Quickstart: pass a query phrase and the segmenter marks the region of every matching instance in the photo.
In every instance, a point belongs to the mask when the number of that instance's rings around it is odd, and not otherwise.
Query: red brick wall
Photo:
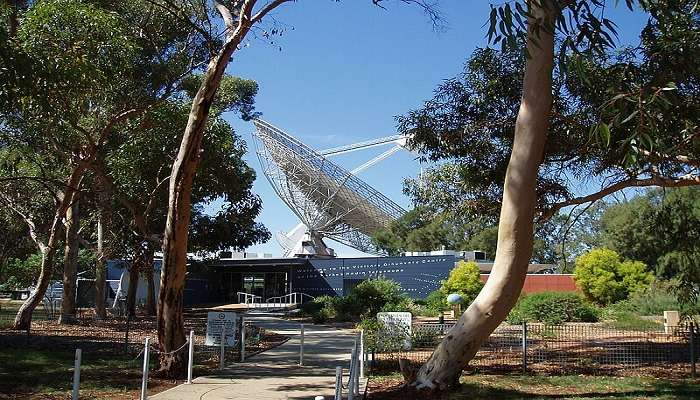
[[[577,290],[573,279],[573,275],[567,274],[527,274],[522,292],[526,294],[548,291],[573,292]],[[489,274],[481,274],[481,281],[486,282],[488,278]]]

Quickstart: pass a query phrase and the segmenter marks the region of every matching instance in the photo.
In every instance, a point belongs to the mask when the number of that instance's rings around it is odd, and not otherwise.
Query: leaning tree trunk
[[[539,46],[529,39],[527,45],[530,56],[526,63],[521,104],[516,122],[514,144],[505,179],[502,205],[499,223],[497,251],[492,271],[483,289],[419,371],[413,384],[418,388],[445,390],[457,384],[462,371],[477,352],[481,345],[504,319],[517,300],[522,289],[533,247],[533,222],[536,196],[535,191],[538,173],[548,130],[551,107],[551,78],[553,62],[553,36],[550,29],[540,29],[537,38]],[[534,1],[529,4],[534,18],[544,18],[551,21],[553,8],[541,8]],[[533,37],[533,22],[531,18],[528,36]]]
[[[79,201],[76,195],[72,204],[68,209],[66,213],[65,229],[66,233],[65,240],[64,266],[63,275],[63,293],[61,301],[61,308],[59,320],[59,324],[71,324],[75,322],[76,313],[77,283],[77,270],[79,243],[78,244],[79,216]]]
[[[158,310],[158,339],[162,352],[159,359],[159,372],[165,377],[176,378],[185,374],[186,352],[167,353],[179,349],[185,342],[185,335],[183,313],[183,295],[186,273],[188,232],[190,220],[192,183],[201,157],[201,143],[211,105],[231,56],[250,28],[251,22],[245,11],[241,12],[242,18],[236,30],[227,40],[222,49],[209,63],[201,84],[194,98],[186,127],[176,160],[174,161],[170,179],[168,211],[163,243],[163,262],[161,271]]]
[[[61,231],[62,221],[73,199],[74,194],[80,185],[86,168],[86,164],[81,162],[72,172],[68,180],[65,191],[61,198],[60,203],[54,215],[48,234],[48,239],[45,245],[37,238],[32,226],[31,232],[33,238],[39,247],[42,255],[40,274],[35,289],[20,307],[14,320],[13,329],[29,330],[31,326],[32,315],[35,308],[41,303],[50,282],[53,272],[53,259],[55,254],[58,237]]]
[[[29,330],[31,326],[32,315],[34,310],[41,302],[50,282],[53,271],[53,258],[55,254],[56,240],[50,238],[45,248],[41,250],[42,255],[40,275],[38,279],[36,288],[32,291],[30,295],[20,307],[14,321],[13,329]]]

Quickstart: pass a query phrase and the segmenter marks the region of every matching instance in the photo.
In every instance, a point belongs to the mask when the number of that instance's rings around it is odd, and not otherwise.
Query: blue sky
[[[322,149],[395,134],[395,117],[417,107],[430,98],[433,90],[442,80],[457,76],[470,52],[486,45],[484,21],[488,18],[489,1],[441,0],[440,6],[445,22],[444,30],[435,31],[428,17],[417,7],[390,0],[385,3],[387,11],[372,5],[370,0],[300,0],[279,9],[272,17],[287,29],[283,36],[275,39],[274,45],[261,38],[250,38],[248,45],[237,53],[227,69],[227,73],[258,81],[259,87],[255,108],[263,114],[262,118],[283,129],[313,148]],[[299,221],[275,194],[260,170],[260,164],[255,154],[251,136],[253,126],[230,115],[229,119],[237,131],[250,145],[246,160],[259,173],[253,190],[263,199],[264,207],[259,219],[272,232],[289,230]],[[402,194],[402,180],[417,174],[421,167],[413,154],[399,152],[358,176],[405,208],[410,208],[410,201]],[[610,11],[610,18],[619,23],[621,43],[636,43],[639,30],[645,20],[644,16],[619,7]],[[351,169],[387,149],[383,147],[354,153],[335,159],[342,166]],[[273,237],[270,242],[252,247],[249,251],[280,254],[281,250]],[[327,242],[343,256],[360,255],[357,251],[332,242]]]

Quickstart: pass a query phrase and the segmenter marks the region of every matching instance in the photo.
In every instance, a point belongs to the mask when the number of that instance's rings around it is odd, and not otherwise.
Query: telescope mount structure
[[[258,156],[264,173],[278,196],[297,216],[302,222],[288,233],[278,232],[276,236],[286,256],[317,257],[335,257],[334,251],[326,246],[323,239],[329,238],[363,252],[380,255],[380,251],[372,244],[371,236],[379,230],[386,227],[405,213],[404,209],[355,175],[404,148],[407,138],[403,135],[395,135],[320,151],[316,151],[268,122],[256,118],[253,122],[256,128],[254,135]],[[350,171],[330,161],[329,157],[382,145],[393,145],[390,149]]]

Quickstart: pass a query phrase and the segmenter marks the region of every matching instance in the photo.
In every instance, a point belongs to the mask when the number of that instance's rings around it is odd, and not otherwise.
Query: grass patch
[[[5,393],[25,396],[30,399],[32,395],[66,393],[72,389],[72,370],[74,362],[74,353],[65,351],[41,351],[29,349],[15,349],[1,348],[0,353],[0,393]],[[83,391],[91,393],[98,398],[132,398],[135,391],[140,390],[142,358],[135,359],[125,356],[112,356],[100,357],[83,354],[81,370],[81,399]],[[154,387],[162,386],[162,382],[154,381]]]
[[[623,312],[625,311],[616,313],[614,320],[605,322],[605,326],[616,329],[623,330],[643,331],[656,330],[662,330],[663,325],[655,321],[647,319],[644,319],[631,312]]]
[[[572,375],[564,376],[528,375],[485,375],[479,374],[462,377],[460,387],[451,393],[428,397],[399,387],[402,378],[396,374],[372,377],[370,383],[370,399],[408,399],[420,395],[424,398],[460,400],[473,399],[636,399],[661,399],[665,400],[676,399],[700,399],[700,379],[672,380],[651,378]]]

